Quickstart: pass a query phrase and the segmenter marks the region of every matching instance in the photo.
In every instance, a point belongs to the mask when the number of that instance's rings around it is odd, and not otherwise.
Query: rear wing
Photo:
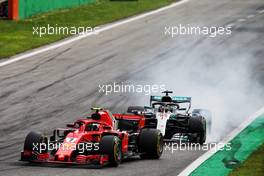
[[[171,99],[172,97],[172,102],[175,103],[191,103],[191,97],[179,96],[172,96]],[[150,99],[150,105],[151,105],[153,101],[161,101],[163,96],[151,96]]]
[[[174,103],[191,103],[191,97],[177,96],[173,96],[172,99]]]

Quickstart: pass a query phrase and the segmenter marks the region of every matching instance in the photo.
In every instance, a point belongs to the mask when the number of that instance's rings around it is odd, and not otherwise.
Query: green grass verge
[[[239,167],[233,170],[229,175],[230,176],[263,176],[264,174],[264,143],[257,151],[253,152],[249,158]]]
[[[81,26],[89,26],[93,27],[111,22],[134,15],[147,11],[159,8],[170,4],[177,0],[140,0],[136,1],[122,0],[117,1],[103,0],[97,0],[95,3],[75,8],[65,9],[52,12],[46,13],[26,19],[27,20],[18,21],[0,20],[0,58],[8,57],[22,52],[31,49],[68,37],[70,35],[46,35],[40,38],[39,36],[33,34],[33,27],[40,26],[47,26],[48,23],[51,26],[65,26],[69,27],[74,26],[76,27]]]

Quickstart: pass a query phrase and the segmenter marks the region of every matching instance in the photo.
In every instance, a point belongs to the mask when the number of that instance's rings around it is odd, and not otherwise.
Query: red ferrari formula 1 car
[[[148,158],[159,159],[163,151],[163,138],[161,132],[156,129],[146,128],[144,124],[144,117],[139,115],[129,115],[115,114],[115,118],[108,110],[104,110],[99,108],[92,108],[95,112],[90,116],[86,118],[78,120],[72,124],[67,124],[67,128],[64,129],[60,128],[54,130],[52,135],[49,138],[38,133],[34,132],[30,132],[26,137],[24,145],[24,149],[21,153],[21,160],[38,163],[52,163],[75,164],[83,164],[81,165],[96,164],[102,166],[108,164],[115,167],[119,165],[122,159],[134,156],[139,156],[142,158]],[[129,121],[134,118],[133,123],[139,123],[136,129],[133,124],[133,129],[129,129],[126,124],[126,119]]]

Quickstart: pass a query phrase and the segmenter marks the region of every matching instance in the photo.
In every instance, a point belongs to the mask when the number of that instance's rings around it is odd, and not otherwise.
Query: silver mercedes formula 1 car
[[[150,106],[129,106],[126,113],[143,114],[146,119],[145,124],[146,127],[156,128],[160,130],[164,137],[164,140],[170,141],[175,140],[185,140],[192,143],[198,143],[203,144],[206,140],[207,133],[209,133],[211,128],[211,112],[207,110],[203,109],[193,109],[190,113],[191,107],[191,97],[173,96],[169,96],[174,92],[170,91],[164,91],[164,96],[150,96]]]

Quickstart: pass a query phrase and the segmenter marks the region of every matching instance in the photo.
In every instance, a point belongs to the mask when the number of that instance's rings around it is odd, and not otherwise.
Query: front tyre
[[[47,138],[40,134],[36,132],[33,132],[33,131],[29,133],[26,137],[24,144],[24,150],[35,151],[39,153],[46,153],[48,148],[47,143],[48,142]]]
[[[48,149],[48,147],[47,142],[48,142],[47,138],[40,134],[32,131],[26,136],[24,144],[24,153],[25,151],[30,152],[43,153],[47,153]],[[24,161],[29,161],[37,159],[35,155],[31,155],[25,156],[26,155],[21,155],[21,160]]]
[[[110,136],[103,136],[101,140],[99,145],[99,149],[101,152],[101,154],[105,154],[109,156],[109,166],[116,167],[119,165],[122,159],[122,150],[121,143],[120,139],[116,136],[108,135]]]
[[[152,159],[159,159],[161,156],[163,152],[163,137],[160,131],[156,129],[142,129],[139,135],[138,141],[139,145],[139,149],[142,154],[139,156],[143,159],[147,158]]]

